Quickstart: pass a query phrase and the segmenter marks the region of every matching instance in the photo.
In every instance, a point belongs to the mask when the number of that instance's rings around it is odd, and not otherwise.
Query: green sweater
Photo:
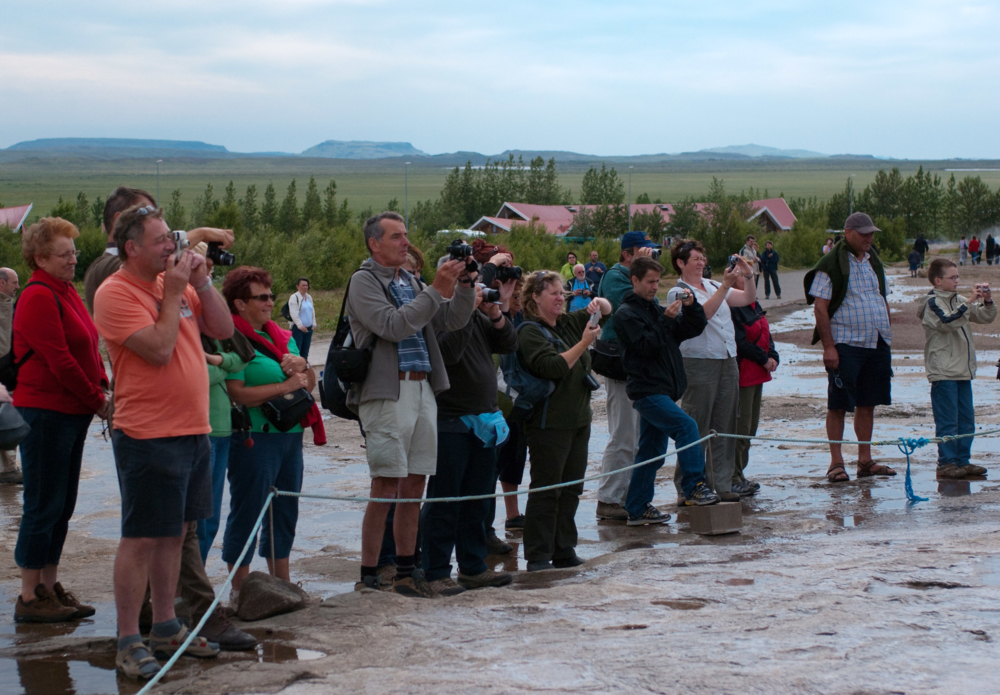
[[[518,333],[518,355],[528,371],[540,378],[556,381],[556,388],[549,398],[546,420],[546,429],[574,429],[591,424],[590,391],[583,382],[591,367],[590,351],[585,351],[571,369],[560,354],[579,342],[585,326],[591,317],[585,308],[573,312],[559,315],[555,328],[549,327],[554,336],[562,341],[563,347],[557,350],[536,326],[526,325]],[[526,426],[531,429],[540,429],[544,406],[540,404],[534,408],[532,416]],[[526,321],[542,322],[538,317],[526,317]]]
[[[243,370],[246,365],[235,352],[222,352],[222,343],[215,339],[216,354],[222,355],[222,362],[221,366],[208,365],[208,369],[210,388],[210,423],[212,428],[211,437],[221,437],[230,436],[232,432],[230,411],[231,405],[224,384],[227,377]]]
[[[825,272],[831,279],[833,295],[830,301],[828,313],[831,318],[842,303],[846,295],[850,270],[850,260],[847,256],[853,252],[845,237],[836,243],[831,251],[823,256],[811,270],[804,276],[804,287],[807,303],[811,305],[815,298],[809,293],[816,273],[820,271]],[[870,256],[869,261],[878,279],[880,293],[884,299],[887,293],[884,269],[876,250],[873,246],[869,251]],[[814,328],[812,344],[817,344],[820,340],[818,328]]]

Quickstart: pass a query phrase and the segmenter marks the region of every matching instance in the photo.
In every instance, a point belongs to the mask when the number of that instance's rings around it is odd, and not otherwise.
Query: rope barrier
[[[897,446],[901,452],[905,454],[907,463],[904,488],[907,498],[910,503],[914,503],[922,501],[928,501],[929,498],[919,497],[913,492],[910,465],[910,455],[918,449],[930,443],[928,439],[922,438],[917,439],[902,439]]]

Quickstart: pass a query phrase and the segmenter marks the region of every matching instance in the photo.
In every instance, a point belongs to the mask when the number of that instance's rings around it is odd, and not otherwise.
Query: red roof
[[[582,209],[596,209],[596,205],[541,205],[505,202],[496,215],[491,217],[485,216],[472,225],[472,229],[483,229],[489,224],[509,231],[512,224],[518,222],[527,223],[533,219],[545,226],[548,232],[558,236],[565,236],[571,229],[574,215]],[[755,213],[750,219],[754,219],[761,214],[767,214],[780,229],[790,230],[796,219],[783,197],[753,201]],[[658,211],[667,223],[675,210],[671,204],[632,204],[632,213]],[[707,204],[697,204],[698,211],[704,212]]]
[[[9,226],[13,231],[17,231],[22,225],[33,207],[33,204],[23,206],[0,208],[0,226]]]

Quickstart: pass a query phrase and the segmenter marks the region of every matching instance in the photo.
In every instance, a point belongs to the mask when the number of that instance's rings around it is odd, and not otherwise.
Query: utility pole
[[[159,165],[163,160],[161,159],[156,160],[157,184],[157,207],[161,207],[160,200],[160,186],[159,169]]]
[[[404,162],[404,194],[405,216],[405,223],[407,230],[409,230],[408,213],[408,175],[407,168],[412,162]]]
[[[632,203],[631,188],[631,178],[633,166],[629,166],[628,169],[628,211],[629,231],[632,231],[632,222],[631,207]]]
[[[853,179],[856,174],[850,174],[849,179],[849,215],[853,213]]]

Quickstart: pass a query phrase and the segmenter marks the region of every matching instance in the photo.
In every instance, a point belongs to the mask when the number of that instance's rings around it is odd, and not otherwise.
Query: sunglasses
[[[145,216],[149,214],[155,213],[157,208],[153,206],[144,206],[136,210],[136,214],[141,216]]]
[[[252,300],[257,300],[261,302],[266,302],[269,300],[273,302],[277,299],[277,295],[273,293],[265,293],[258,295],[252,295],[247,297],[246,301]]]

